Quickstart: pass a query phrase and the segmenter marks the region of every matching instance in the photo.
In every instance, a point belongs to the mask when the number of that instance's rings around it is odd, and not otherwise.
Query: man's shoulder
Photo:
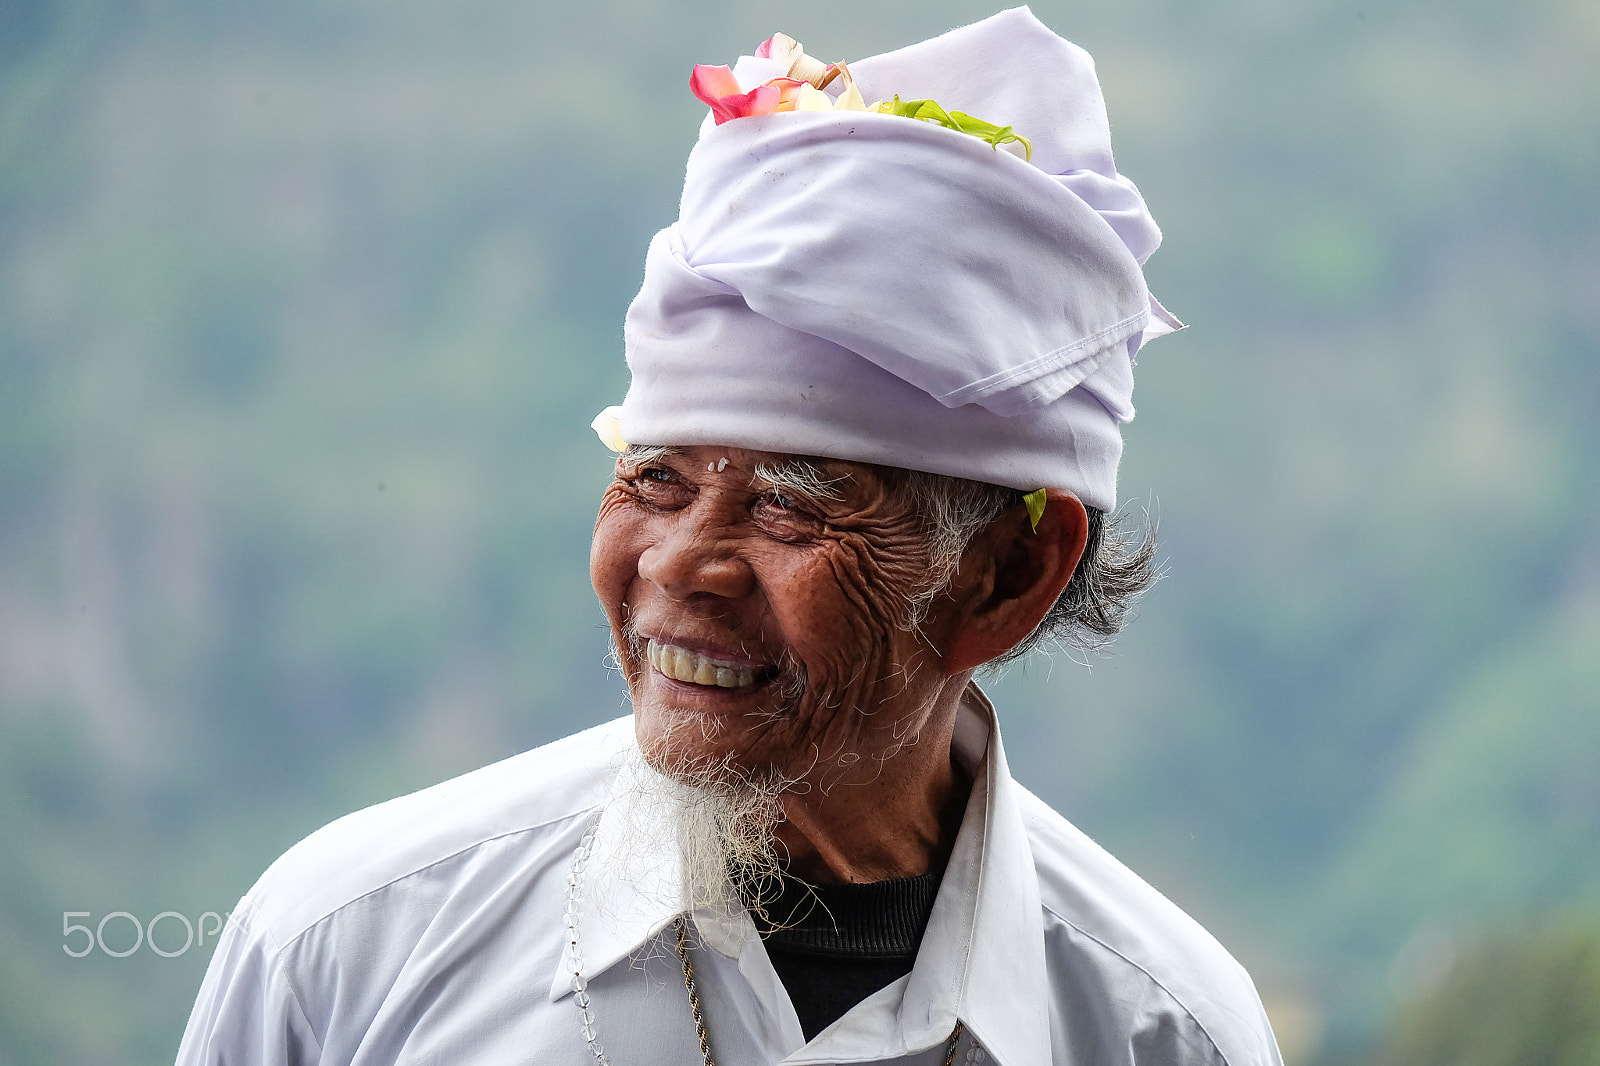
[[[600,806],[633,741],[632,720],[626,716],[420,790],[337,818],[292,847],[270,866],[244,899],[248,908],[283,943],[358,899],[445,864],[463,861],[477,851],[509,837],[537,838],[542,830],[557,827]]]
[[[1279,1059],[1259,997],[1247,972],[1218,941],[1195,920],[1041,800],[1021,788],[1021,811],[1037,871],[1047,933],[1047,954],[1059,949],[1070,955],[1073,965],[1093,967],[1108,978],[1108,986],[1127,989],[1129,980],[1140,982],[1190,1018],[1228,1063],[1275,1063]]]

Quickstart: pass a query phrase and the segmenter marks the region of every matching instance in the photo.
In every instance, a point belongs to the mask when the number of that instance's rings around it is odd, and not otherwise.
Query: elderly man
[[[1135,188],[1113,169],[1103,105],[1089,58],[1020,9],[848,68],[818,63],[780,34],[735,68],[696,68],[691,86],[712,109],[689,163],[680,219],[654,240],[626,329],[632,384],[624,404],[595,422],[619,455],[595,525],[591,570],[635,712],[621,720],[336,822],[287,853],[239,904],[209,970],[179,1056],[180,1063],[730,1064],[995,1061],[1004,1065],[1277,1063],[1277,1049],[1248,976],[1204,931],[1010,778],[992,708],[972,682],[975,670],[1051,639],[1093,644],[1108,638],[1150,576],[1150,549],[1108,531],[1135,351],[1176,324],[1147,293],[1140,266],[1160,238]]]

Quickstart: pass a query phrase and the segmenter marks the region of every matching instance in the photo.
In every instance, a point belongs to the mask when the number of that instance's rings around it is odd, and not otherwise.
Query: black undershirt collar
[[[787,989],[808,1041],[868,995],[911,971],[944,871],[937,869],[915,877],[861,884],[844,883],[815,885],[785,876],[774,898],[764,891],[761,907],[751,909],[771,961]]]

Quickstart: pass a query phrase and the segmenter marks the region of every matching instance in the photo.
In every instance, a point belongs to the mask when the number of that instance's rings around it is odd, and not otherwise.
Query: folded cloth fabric
[[[955,130],[897,115],[851,111],[793,111],[705,124],[689,158],[678,221],[656,235],[647,254],[643,286],[626,314],[625,337],[632,382],[620,414],[622,439],[635,444],[719,444],[871,462],[968,478],[1024,489],[1061,488],[1104,510],[1115,506],[1121,423],[1132,419],[1132,358],[1144,342],[1179,325],[1149,294],[1140,268],[1161,237],[1135,186],[1115,171],[1105,110],[1091,58],[1020,7],[917,45],[849,65],[865,99],[925,99],[1014,129],[1031,142],[1031,161]],[[746,91],[772,75],[772,60],[745,57],[733,71]]]

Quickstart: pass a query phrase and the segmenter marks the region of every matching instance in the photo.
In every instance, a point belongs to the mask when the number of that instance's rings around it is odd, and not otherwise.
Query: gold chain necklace
[[[577,918],[578,900],[582,882],[599,819],[586,832],[575,853],[568,880],[568,895],[565,919],[568,935],[568,955],[575,1003],[579,1008],[584,1038],[598,1066],[612,1066],[595,1030],[590,998],[587,992],[587,979],[583,976]],[[673,919],[676,935],[676,950],[681,963],[689,1004],[705,1066],[715,1066],[692,963],[688,950],[686,922],[681,914]],[[948,1041],[943,1066],[952,1066],[960,1040],[965,1031],[964,1023],[958,1019]]]
[[[694,974],[692,962],[687,951],[687,938],[686,923],[681,915],[673,919],[676,932],[676,947],[681,963],[691,1011],[696,1027],[699,1044],[704,1058],[705,1066],[715,1066],[709,1045],[708,1031],[702,1011]]]

